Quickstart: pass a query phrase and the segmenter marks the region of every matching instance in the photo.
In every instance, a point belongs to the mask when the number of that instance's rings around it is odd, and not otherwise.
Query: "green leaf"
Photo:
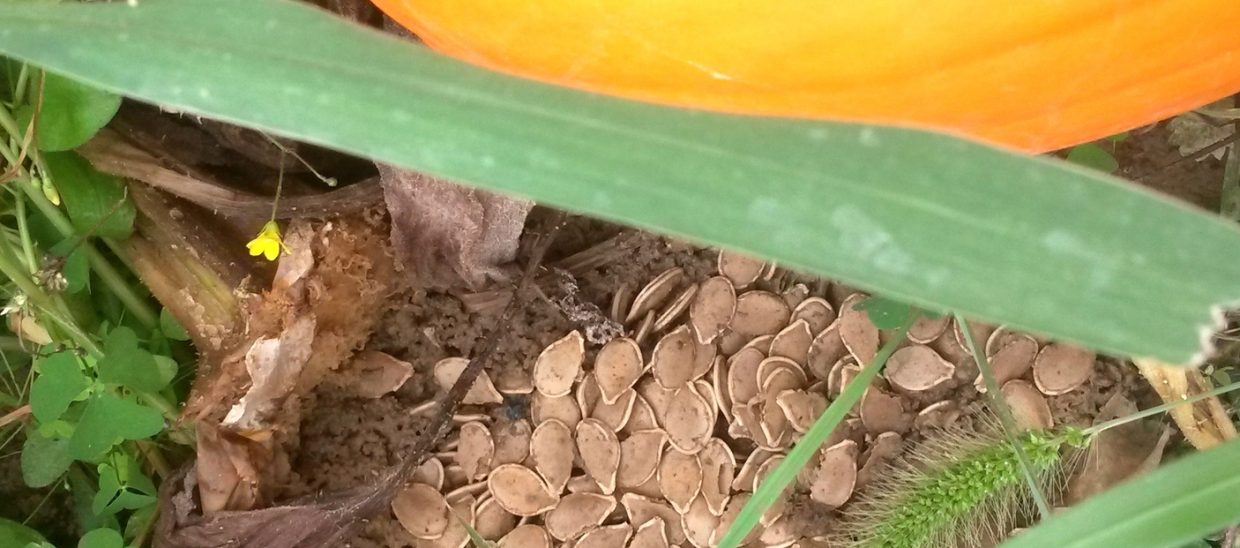
[[[140,347],[137,337],[133,330],[127,327],[117,327],[110,332],[104,343],[104,354],[97,364],[98,375],[100,380],[108,383],[121,385],[136,390],[151,393],[157,392],[165,387],[172,378],[163,372],[151,353]]]
[[[135,510],[129,517],[125,524],[124,537],[126,541],[132,542],[147,531],[153,527],[154,523],[158,516],[158,505],[153,504]]]
[[[90,530],[98,528],[108,528],[119,529],[119,524],[115,516],[100,516],[95,514],[91,508],[95,496],[97,492],[96,483],[92,478],[90,479],[76,467],[67,475],[79,530]]]
[[[49,152],[70,150],[86,142],[115,115],[121,103],[121,96],[107,92],[49,72],[43,84],[43,101],[36,127],[36,143],[40,150]],[[33,107],[25,106],[18,115],[20,126],[24,131],[33,113]],[[37,77],[37,73],[32,73],[32,77]]]
[[[65,259],[61,271],[67,283],[64,291],[69,294],[75,294],[87,288],[90,280],[90,267],[88,255],[86,249],[79,244],[80,240],[76,238],[61,241],[61,242],[49,249],[49,254]]]
[[[1147,546],[1179,546],[1240,520],[1240,474],[1236,474],[1236,463],[1240,461],[1240,440],[1234,440],[1221,446],[1185,457],[1074,506],[1003,544],[1004,548]]]
[[[65,208],[79,235],[123,239],[131,235],[136,211],[132,203],[126,196],[124,186],[120,179],[97,171],[82,157],[72,152],[46,153],[44,157],[47,168],[59,190]]]
[[[122,510],[143,508],[155,503],[156,490],[151,480],[141,473],[137,463],[127,455],[119,454],[110,462],[101,463],[98,468],[99,476],[99,489],[94,498],[91,510],[97,515],[112,515]]]
[[[922,308],[959,311],[972,317],[1073,341],[1108,353],[1144,356],[1185,364],[1199,357],[1201,329],[1214,326],[1217,308],[1240,301],[1240,230],[1218,218],[1093,170],[918,130],[817,121],[729,115],[648,105],[550,86],[469,66],[297,2],[285,0],[183,0],[124,3],[0,4],[0,51],[102,87],[194,115],[210,116],[505,193],[778,261],[785,266],[824,275]]]
[[[1119,168],[1119,164],[1112,154],[1097,144],[1093,143],[1086,143],[1072,148],[1067,156],[1067,161],[1091,168],[1107,173],[1113,173]]]
[[[61,417],[71,403],[80,397],[91,383],[82,371],[75,355],[70,351],[62,351],[36,361],[35,366],[39,372],[32,385],[29,399],[32,413],[41,422],[51,422]]]
[[[178,341],[188,341],[190,338],[186,330],[175,317],[171,314],[167,308],[162,308],[160,314],[160,330],[167,338]]]
[[[45,538],[35,530],[20,523],[3,518],[0,518],[0,547],[23,547],[31,543],[39,544],[45,542]]]
[[[91,462],[96,461],[122,440],[132,440],[148,438],[162,431],[164,424],[163,418],[159,411],[108,393],[100,393],[89,400],[81,418],[69,442],[68,450],[73,459]]]
[[[906,324],[914,313],[913,309],[910,305],[879,296],[871,296],[855,304],[854,309],[866,312],[869,319],[878,329],[894,329]]]
[[[120,533],[114,529],[108,528],[99,528],[88,532],[81,538],[78,544],[78,548],[124,548],[124,541]]]
[[[27,486],[35,488],[45,487],[54,483],[67,471],[73,460],[68,451],[68,440],[45,437],[36,429],[27,429],[26,434],[26,439],[23,445],[20,457],[20,463],[23,480]]]

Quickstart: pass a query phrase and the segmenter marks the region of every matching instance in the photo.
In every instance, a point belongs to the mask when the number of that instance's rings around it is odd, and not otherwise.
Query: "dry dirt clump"
[[[669,254],[662,240],[650,239],[638,251],[658,257],[655,267],[605,266],[577,271],[581,294],[624,328],[617,338],[591,342],[584,325],[569,323],[548,298],[546,310],[531,310],[516,324],[498,367],[477,380],[455,420],[459,425],[392,505],[392,518],[371,523],[353,543],[358,546],[466,546],[462,521],[501,546],[715,546],[748,498],[823,410],[874,355],[886,336],[857,307],[868,295],[725,251],[706,269],[699,251],[684,247]],[[837,512],[928,431],[969,425],[980,412],[978,372],[961,330],[946,318],[920,321],[852,415],[842,423],[798,479],[762,519],[750,541],[759,546],[788,546],[828,535]],[[415,379],[390,397],[366,400],[321,389],[303,427],[303,451],[294,465],[306,491],[349,487],[399,457],[403,440],[412,437],[428,395],[448,388],[457,377],[478,333],[467,328],[477,321],[446,297],[425,295],[404,320],[406,351],[387,338],[382,349],[409,360]],[[1006,329],[974,325],[974,334],[994,365],[1022,426],[1086,425],[1110,395],[1139,387],[1133,374],[1086,351]],[[623,277],[610,268],[630,269]]]

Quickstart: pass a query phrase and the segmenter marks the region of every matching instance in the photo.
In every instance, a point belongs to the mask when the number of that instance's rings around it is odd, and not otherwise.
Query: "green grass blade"
[[[758,487],[741,511],[718,545],[722,548],[736,548],[754,527],[765,512],[808,463],[817,450],[853,407],[858,403],[873,380],[880,372],[888,359],[904,340],[909,327],[917,316],[915,312],[879,350],[875,356],[843,390],[839,396],[821,414],[783,460]]]
[[[1235,473],[1236,463],[1240,461],[1240,439],[1213,449],[1193,454],[1081,503],[1004,543],[1002,548],[1042,548],[1176,547],[1240,521],[1240,474]]]
[[[734,116],[652,106],[557,88],[474,68],[289,0],[143,0],[136,3],[0,3],[0,52],[111,90],[186,112],[221,119],[484,187],[531,197],[542,203],[752,253],[930,309],[960,311],[973,317],[1070,340],[1107,352],[1184,363],[1199,355],[1201,328],[1213,325],[1215,307],[1240,300],[1240,231],[1220,219],[1087,169],[921,131],[826,122]]]

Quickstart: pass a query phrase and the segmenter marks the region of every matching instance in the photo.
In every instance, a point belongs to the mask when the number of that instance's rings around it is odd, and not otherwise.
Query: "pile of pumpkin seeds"
[[[392,503],[393,513],[419,546],[460,548],[470,543],[466,523],[484,538],[506,548],[716,546],[753,491],[840,391],[876,353],[885,336],[858,307],[868,296],[842,285],[803,279],[774,265],[723,251],[718,258],[718,275],[704,280],[691,280],[680,267],[664,271],[632,297],[618,290],[609,313],[627,332],[593,349],[576,330],[546,347],[523,375],[506,375],[493,382],[484,372],[465,397],[455,432]],[[822,516],[844,505],[904,450],[904,438],[912,428],[945,427],[963,412],[949,396],[963,383],[985,390],[959,329],[945,317],[919,320],[853,414],[839,426],[785,496],[820,508]],[[1077,390],[1093,372],[1094,353],[1007,329],[973,325],[1018,422],[1028,428],[1048,428],[1054,425],[1046,397]],[[813,545],[824,524],[792,510],[788,499],[776,502],[747,541],[756,546]],[[448,358],[434,365],[435,380],[444,390],[451,386],[468,362],[463,358]]]

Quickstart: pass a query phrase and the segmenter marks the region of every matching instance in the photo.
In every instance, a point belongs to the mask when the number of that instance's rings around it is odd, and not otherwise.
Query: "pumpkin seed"
[[[692,334],[687,326],[680,326],[666,335],[657,343],[652,352],[650,363],[652,373],[657,382],[666,389],[677,389],[683,386],[692,379],[696,364],[695,357],[697,346]]]
[[[640,348],[636,342],[631,339],[620,337],[608,342],[600,349],[595,359],[594,376],[602,399],[609,404],[614,403],[623,395],[624,391],[634,386],[641,376],[645,369]]]
[[[712,342],[721,335],[734,318],[737,305],[737,297],[733,285],[727,278],[719,277],[713,277],[704,281],[695,295],[690,305],[689,313],[690,323],[698,341],[704,344]]]
[[[682,526],[689,542],[696,548],[708,548],[712,546],[711,538],[719,524],[720,518],[711,512],[701,497],[693,500],[689,507],[684,510],[682,517]]]
[[[1007,382],[1000,388],[1005,401],[1011,408],[1017,427],[1023,430],[1048,430],[1054,426],[1053,417],[1046,398],[1030,382],[1018,379]]]
[[[584,339],[578,331],[573,331],[545,348],[536,359],[532,374],[535,388],[543,395],[549,397],[565,396],[571,393],[573,385],[581,372],[584,355]]]
[[[730,447],[724,442],[717,438],[712,438],[698,455],[698,458],[702,473],[701,494],[712,514],[717,516],[722,514],[729,498],[736,469],[736,459]]]
[[[713,408],[696,390],[695,385],[689,384],[675,392],[669,402],[663,426],[674,449],[687,453],[696,453],[702,449],[709,440],[714,423],[711,412]]]
[[[497,465],[511,463],[522,463],[529,455],[532,430],[529,421],[522,419],[514,421],[501,421],[492,426],[491,434],[494,445],[494,452],[491,465]]]
[[[391,508],[398,521],[413,538],[431,540],[442,537],[451,519],[448,505],[438,488],[422,483],[410,483],[392,498]]]
[[[632,526],[628,522],[607,526],[598,526],[584,533],[573,546],[573,548],[609,548],[623,546],[633,534]]]
[[[784,414],[790,426],[798,433],[804,434],[809,428],[825,410],[828,402],[825,397],[818,393],[792,389],[781,392],[776,397],[777,404]]]
[[[498,392],[485,371],[480,371],[461,403],[468,405],[497,404],[503,401],[502,395]],[[444,390],[450,390],[469,363],[469,359],[458,357],[451,357],[440,360],[433,366],[433,375],[438,385]]]
[[[806,299],[794,308],[790,317],[790,321],[805,320],[812,334],[819,334],[835,321],[837,315],[835,310],[828,301],[820,297],[811,297]]]
[[[499,540],[498,548],[551,548],[551,541],[548,534],[541,525],[531,524],[524,524],[518,526]]]
[[[575,442],[572,429],[564,423],[556,419],[548,419],[537,426],[532,433],[530,443],[530,451],[533,467],[540,475],[552,493],[559,493],[563,491],[571,475],[574,458]]]
[[[620,443],[620,459],[616,482],[618,487],[625,488],[631,488],[641,485],[654,476],[660,465],[660,460],[667,437],[666,433],[660,429],[652,429],[633,433],[626,439]]]
[[[633,304],[625,318],[624,323],[629,323],[659,307],[673,292],[685,276],[683,269],[679,267],[673,267],[663,272],[657,276],[642,289],[633,300]]]
[[[487,478],[487,489],[497,503],[510,513],[519,516],[534,516],[555,508],[560,499],[558,495],[554,495],[548,491],[547,485],[543,481],[533,470],[517,464],[506,464],[495,468]]]
[[[1043,348],[1038,354],[1034,366],[1034,380],[1039,390],[1046,395],[1061,395],[1072,391],[1083,385],[1088,379],[1096,360],[1095,353],[1086,349],[1063,343],[1052,343]]]
[[[519,518],[510,513],[497,503],[493,497],[485,496],[474,507],[474,529],[483,539],[494,540],[500,539],[516,528]]]
[[[577,425],[575,435],[578,453],[581,457],[585,471],[594,479],[604,494],[609,495],[614,492],[620,456],[620,446],[614,430],[604,423],[596,419],[588,418],[583,420]]]
[[[802,366],[808,364],[808,353],[813,337],[809,323],[805,320],[796,320],[775,335],[772,340],[768,355],[773,357],[778,356],[787,358]]]
[[[640,524],[629,543],[627,548],[670,548],[668,541],[666,530],[666,525],[661,517],[656,516],[646,522]]]
[[[614,497],[606,495],[589,493],[575,493],[564,496],[558,505],[544,516],[544,524],[547,531],[553,538],[563,541],[575,538],[586,531],[601,524],[616,507],[617,503]]]
[[[717,269],[720,274],[728,279],[738,288],[745,288],[757,281],[761,277],[768,267],[766,262],[735,252],[720,251],[717,258]]]
[[[606,424],[616,432],[624,428],[630,418],[637,396],[636,391],[631,388],[624,391],[621,396],[616,402],[609,404],[601,399],[595,403],[594,407],[589,416]]]
[[[811,499],[831,507],[840,507],[851,498],[856,484],[858,447],[856,441],[844,440],[824,450],[819,460],[811,490]]]
[[[689,505],[700,492],[703,480],[703,474],[701,465],[697,456],[685,454],[674,450],[668,450],[659,462],[657,475],[659,488],[663,498],[667,500],[677,512],[684,513],[688,511]]]
[[[570,396],[548,397],[535,392],[532,396],[531,409],[531,417],[536,424],[551,420],[558,420],[572,429],[582,417],[581,409],[575,398]]]
[[[756,337],[763,335],[773,335],[786,326],[792,312],[784,299],[774,293],[758,290],[752,290],[737,296],[735,314],[728,325],[731,330],[745,336]]]
[[[621,504],[624,508],[629,523],[644,523],[656,517],[662,518],[666,526],[667,538],[670,544],[677,545],[685,542],[686,538],[681,523],[680,515],[668,504],[644,496],[626,492],[621,498]]]
[[[661,331],[665,329],[680,317],[688,308],[699,287],[697,284],[692,284],[683,290],[670,302],[668,306],[656,316],[652,327],[654,331]]]
[[[455,457],[456,463],[460,466],[470,481],[483,478],[491,468],[491,464],[495,451],[495,446],[489,430],[481,422],[467,422],[459,428],[459,443]]]
[[[956,369],[954,365],[942,359],[936,351],[924,345],[915,344],[897,350],[889,357],[885,370],[885,376],[892,385],[911,392],[921,392],[933,389],[950,380],[954,375]]]
[[[879,344],[879,333],[877,328],[870,320],[867,313],[863,310],[855,308],[868,298],[861,294],[855,294],[844,301],[841,305],[839,315],[839,333],[843,343],[857,363],[865,364],[870,362],[876,355]]]

